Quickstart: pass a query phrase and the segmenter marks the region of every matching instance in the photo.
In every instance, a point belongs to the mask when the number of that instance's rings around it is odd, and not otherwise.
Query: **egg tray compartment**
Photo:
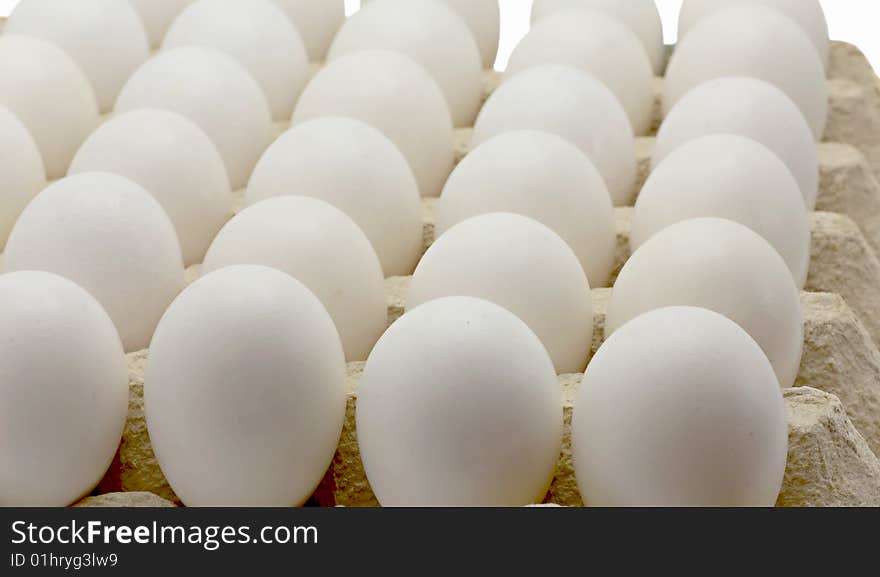
[[[812,219],[813,256],[807,288],[839,294],[804,293],[805,352],[796,388],[785,391],[790,427],[789,467],[779,505],[880,505],[880,463],[871,450],[880,451],[877,416],[880,412],[880,354],[872,339],[880,337],[880,318],[877,275],[880,267],[874,254],[880,245],[880,82],[861,50],[845,42],[832,42],[828,75],[830,103],[826,142],[819,143],[820,189],[817,209],[850,217],[816,213]],[[143,410],[143,374],[148,350],[128,354],[130,391],[129,413],[122,441],[112,465],[96,489],[80,506],[160,506],[178,501],[159,468],[150,445]],[[357,386],[364,363],[350,363],[347,368],[348,399],[345,425],[336,456],[313,498],[319,505],[372,506],[378,505],[365,477],[358,452],[354,422]],[[547,501],[563,505],[581,505],[570,461],[570,409],[580,375],[559,376],[565,400],[565,432],[563,453]],[[403,313],[406,278],[386,279],[390,323]],[[618,228],[618,272],[628,255],[628,227],[631,209],[615,209]],[[636,190],[640,189],[650,170],[650,156],[654,143],[654,136],[637,138],[639,173]],[[593,289],[596,311],[593,353],[603,338],[604,308],[610,289]],[[425,199],[425,249],[433,242],[433,199]],[[465,156],[471,129],[458,129],[456,136],[456,162]],[[654,130],[660,125],[662,78],[657,77]],[[872,442],[867,443],[850,421],[839,398],[811,387],[837,394]],[[486,71],[486,97],[500,84],[500,74]],[[186,270],[190,282],[200,275],[200,265]],[[243,208],[243,191],[236,191],[237,210]],[[288,129],[288,123],[277,123],[276,136]],[[0,17],[0,32],[6,20]],[[859,317],[872,329],[868,332]]]

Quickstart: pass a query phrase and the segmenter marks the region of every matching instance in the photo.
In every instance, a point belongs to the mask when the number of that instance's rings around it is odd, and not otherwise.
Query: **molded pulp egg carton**
[[[874,253],[880,249],[880,83],[864,56],[853,46],[834,42],[829,70],[830,116],[825,141],[818,145],[821,168],[821,187],[817,212],[812,215],[812,258],[807,289],[802,295],[805,333],[804,356],[795,389],[785,390],[790,432],[789,462],[779,506],[880,505],[880,424],[880,352],[874,343],[880,343],[880,263]],[[130,385],[129,414],[121,444],[112,465],[92,496],[79,503],[83,506],[168,506],[179,502],[162,473],[151,448],[143,408],[143,376],[148,350],[128,354]],[[311,502],[326,506],[378,506],[366,478],[358,451],[355,423],[357,389],[364,363],[349,363],[347,374],[348,400],[344,427],[335,458]],[[563,450],[546,502],[569,506],[581,505],[571,461],[570,426],[573,397],[582,375],[560,375],[559,380],[565,401],[565,428]],[[389,325],[404,312],[409,278],[386,279]],[[616,213],[618,236],[618,271],[629,256],[628,237],[632,208],[617,208]],[[611,288],[593,289],[596,313],[593,353],[603,341],[605,308]],[[638,138],[640,188],[648,173],[654,137]],[[434,241],[433,210],[437,199],[424,200],[425,249]],[[458,160],[466,154],[470,129],[458,130],[455,144]],[[487,95],[500,83],[498,73],[486,72]],[[201,273],[198,264],[187,271],[190,282]],[[243,206],[243,191],[237,191],[237,207]],[[276,126],[278,135],[288,128],[286,124]],[[661,91],[663,79],[657,79],[657,93]]]

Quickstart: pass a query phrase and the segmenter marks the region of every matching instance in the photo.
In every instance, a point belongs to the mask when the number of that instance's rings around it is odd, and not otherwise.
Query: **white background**
[[[830,34],[832,39],[848,41],[860,47],[867,55],[876,69],[880,71],[880,4],[877,0],[820,0],[829,22]],[[512,49],[528,29],[531,0],[500,0],[502,12],[502,38],[498,64],[498,68],[503,68]],[[666,39],[667,43],[674,43],[676,38],[677,16],[682,0],[655,0],[663,16]],[[20,0],[0,0],[0,16],[8,15],[12,8]],[[359,0],[345,0],[346,5],[351,12],[360,4]]]

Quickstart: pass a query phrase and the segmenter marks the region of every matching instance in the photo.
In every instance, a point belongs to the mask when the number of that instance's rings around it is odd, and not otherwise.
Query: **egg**
[[[670,226],[653,236],[632,255],[617,278],[608,306],[605,327],[606,335],[610,335],[633,318],[652,310],[676,305],[704,307],[724,315],[738,324],[761,346],[773,367],[782,388],[792,387],[799,369],[803,346],[803,326],[799,291],[784,260],[767,241],[751,229],[729,220],[708,217],[688,220]]]
[[[360,453],[371,488],[382,506],[520,506],[542,501],[549,486],[560,451],[562,427],[562,399],[552,362],[537,336],[512,313],[487,301],[466,297],[450,297],[432,301],[404,315],[385,333],[367,362],[359,387],[356,420]]]
[[[607,187],[595,166],[577,147],[551,132],[516,130],[495,136],[477,147],[461,161],[449,178],[435,211],[435,235],[440,236],[453,226],[474,216],[495,212],[510,212],[532,218],[549,227],[573,249],[592,286],[607,286],[614,265],[617,242],[613,209]]]
[[[346,407],[344,354],[334,324],[318,299],[304,285],[278,270],[257,266],[237,266],[219,270],[197,280],[176,299],[160,322],[150,353],[144,380],[144,406],[151,443],[159,464],[175,493],[187,506],[287,506],[304,504],[317,486],[335,453]]]
[[[275,0],[276,4],[280,7],[294,24],[302,37],[310,59],[315,62],[324,60],[330,45],[338,30],[345,20],[345,4],[343,0]]]
[[[498,0],[441,0],[447,5],[465,22],[470,29],[478,45],[482,60],[483,68],[490,69],[494,66],[499,46],[500,26],[500,9]],[[366,2],[370,2],[374,0],[363,0],[362,5]]]
[[[799,184],[808,210],[815,209],[819,185],[819,165],[816,145],[808,124],[793,101],[775,86],[757,79],[741,77],[726,77],[703,83],[685,95],[667,115],[658,132],[652,162],[655,167],[675,149],[691,140],[715,133],[737,134],[758,141],[776,154],[787,166]]]
[[[114,116],[97,129],[83,144],[71,164],[70,174],[89,172],[111,172],[125,177],[143,187],[162,205],[175,227],[186,265],[201,263],[214,237],[232,214],[232,194],[222,157],[206,134],[191,121],[173,112],[154,109],[142,109]]]
[[[597,352],[584,377],[575,399],[572,418],[572,451],[577,484],[587,506],[642,507],[774,507],[782,485],[787,459],[788,429],[784,401],[771,365],[756,342],[735,323],[718,314],[700,308],[674,307],[651,311],[622,326]]]
[[[532,9],[532,21],[535,22],[558,11],[580,8],[603,10],[618,18],[630,28],[639,38],[651,62],[654,73],[658,75],[662,73],[665,64],[666,48],[664,44],[662,24],[660,14],[654,1],[650,0],[535,0]]]
[[[224,160],[233,189],[243,188],[259,157],[272,141],[273,129],[271,114],[266,98],[260,87],[243,66],[231,57],[217,50],[193,46],[188,46],[162,52],[148,61],[134,73],[121,92],[116,107],[117,114],[143,108],[159,108],[179,113],[196,123],[213,141]]]
[[[131,4],[117,0],[79,0],[75,2],[60,2],[56,0],[21,0],[16,6],[5,23],[4,34],[25,35],[43,39],[61,48],[79,64],[94,88],[100,110],[106,112],[111,110],[118,94],[126,80],[149,56],[149,45],[143,23]]]
[[[4,257],[6,271],[39,270],[64,276],[84,288],[98,300],[113,320],[121,336],[126,351],[137,351],[148,346],[156,325],[168,305],[184,286],[184,271],[180,248],[172,223],[160,205],[147,191],[126,178],[108,173],[84,173],[65,178],[47,187],[25,209],[10,234]]]
[[[598,80],[573,67],[560,65],[542,65],[527,69],[502,84],[486,102],[477,120],[471,141],[471,149],[492,137],[505,132],[521,129],[541,130],[557,134],[579,147],[595,165],[604,179],[615,205],[627,205],[634,192],[636,169],[635,141],[632,127],[624,110],[612,92]]]
[[[0,459],[0,507],[63,507],[88,494],[104,475],[116,452],[122,433],[128,409],[128,373],[120,338],[109,316],[92,296],[69,280],[44,272],[18,272],[0,275],[0,364]]]
[[[293,117],[294,124],[319,116],[345,116],[360,120],[378,129],[390,139],[405,156],[417,179],[421,196],[437,197],[453,166],[453,127],[448,107],[438,86],[424,69],[406,56],[388,51],[359,51],[339,58],[331,62],[314,77],[301,96]]]
[[[741,2],[747,2],[765,5],[778,10],[796,22],[809,37],[822,61],[827,67],[829,52],[829,42],[828,25],[821,5],[818,0],[737,0]],[[679,20],[679,38],[683,38],[694,26],[707,17],[731,4],[731,0],[685,0],[682,5]]]
[[[171,23],[193,0],[129,0],[142,19],[151,48],[159,47]]]
[[[61,50],[43,40],[4,33],[0,38],[0,104],[6,107],[23,122],[39,147],[48,177],[53,180],[64,175],[74,154],[82,142],[99,123],[99,112],[94,92],[88,79],[77,64]],[[57,98],[62,93],[65,98]]]
[[[327,58],[331,61],[350,52],[368,49],[393,50],[411,58],[426,70],[436,82],[444,95],[456,126],[471,126],[479,109],[483,92],[481,55],[475,40],[468,27],[452,9],[439,0],[375,0],[366,4],[342,26],[332,44]]]
[[[332,317],[341,337],[348,361],[363,361],[384,330],[387,322],[387,310],[384,293],[384,278],[379,260],[368,239],[354,221],[332,205],[318,199],[293,196],[284,196],[265,200],[242,211],[222,229],[210,247],[204,262],[204,273],[233,265],[250,264],[270,266],[286,272],[307,286],[321,301]]]
[[[35,195],[47,185],[44,166],[38,147],[28,130],[16,116],[0,104],[0,253],[2,251],[12,227],[20,214]]]
[[[784,259],[798,287],[803,288],[806,282],[810,259],[811,238],[808,215],[799,186],[784,163],[766,147],[748,138],[729,134],[717,134],[694,139],[676,149],[654,169],[643,188],[636,203],[631,226],[630,244],[634,251],[655,234],[670,225],[696,217],[717,217],[732,220],[751,228],[771,244]]]
[[[297,99],[309,78],[309,61],[305,46],[296,28],[285,18],[281,9],[269,0],[198,0],[182,12],[172,23],[162,44],[163,49],[194,45],[217,49],[230,55],[244,66],[261,87],[268,101],[274,121],[289,120]]]
[[[828,111],[828,92],[823,64],[805,33],[790,19],[776,10],[757,4],[737,3],[706,17],[688,33],[675,50],[667,70],[663,102],[666,113],[690,90],[706,81],[727,76],[743,76],[761,79],[777,86],[795,102],[807,120],[816,141],[820,139],[824,132]]]
[[[294,127],[276,140],[259,161],[248,185],[247,202],[253,204],[274,196],[291,195],[309,196],[329,202],[344,212],[358,224],[371,242],[382,264],[385,277],[411,275],[421,253],[423,244],[422,209],[417,182],[404,157],[389,139],[376,129],[355,119],[336,117],[323,117],[304,122]]]
[[[613,92],[623,106],[637,135],[646,135],[651,128],[654,107],[653,72],[650,61],[638,37],[623,23],[613,16],[599,11],[577,10],[562,10],[554,13],[536,22],[530,31],[518,45],[512,54],[504,78],[509,78],[530,67],[543,64],[567,64],[578,68],[600,80]]]
[[[541,340],[553,360],[557,374],[582,373],[589,356],[593,332],[593,309],[589,282],[574,252],[556,233],[538,222],[523,216],[507,213],[494,213],[474,217],[454,226],[434,243],[421,260],[414,274],[407,299],[407,308],[412,309],[424,303],[447,296],[469,296],[484,299],[504,307],[524,321]]]

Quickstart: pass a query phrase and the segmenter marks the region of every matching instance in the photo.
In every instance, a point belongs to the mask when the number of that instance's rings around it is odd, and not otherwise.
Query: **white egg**
[[[3,34],[18,34],[41,38],[61,48],[79,64],[94,88],[100,110],[106,112],[111,110],[120,90],[128,78],[149,56],[149,45],[143,23],[137,13],[129,2],[114,0],[79,0],[75,2],[52,0],[21,0],[6,21]]]
[[[304,43],[297,30],[271,0],[198,0],[182,12],[172,23],[162,44],[163,50],[192,45],[217,49],[230,55],[242,64],[260,85],[266,95],[274,120],[279,121],[290,119],[295,103],[309,77],[309,62]]]
[[[357,411],[358,442],[366,474],[376,497],[383,506],[520,506],[542,501],[551,481],[561,446],[562,412],[561,392],[548,354],[535,334],[513,314],[487,301],[465,297],[451,297],[433,301],[411,311],[398,320],[381,339],[367,362],[359,388]]]
[[[577,481],[582,498],[587,506],[646,507],[737,507],[748,506],[773,507],[782,485],[787,459],[788,428],[782,394],[768,360],[754,340],[736,324],[725,317],[701,308],[673,307],[647,313],[624,325],[600,348],[587,370],[575,400],[572,421],[572,451]]]
[[[678,148],[657,166],[649,177],[640,194],[633,214],[630,242],[634,251],[658,232],[675,223],[697,217],[717,217],[732,220],[750,228],[765,238],[783,256],[799,289],[805,286],[810,262],[810,247],[811,239],[808,214],[798,184],[784,163],[766,147],[751,139],[731,134],[716,134],[692,140]]]
[[[664,97],[664,109],[667,113],[687,92],[706,81],[727,76],[746,76],[764,80],[778,87],[795,102],[807,120],[816,141],[822,138],[828,114],[828,94],[824,66],[805,33],[790,19],[776,10],[757,4],[741,4],[737,3],[717,12],[701,21],[678,45],[667,68]]]
[[[271,266],[286,272],[307,286],[320,299],[331,315],[341,336],[347,359],[351,361],[364,361],[385,328],[387,321],[387,310],[384,294],[384,279],[380,263],[368,239],[354,221],[332,205],[314,198],[285,196],[268,199],[246,209],[231,220],[220,232],[210,248],[204,262],[204,272],[210,272],[230,265],[251,264]]]
[[[417,179],[422,196],[438,196],[446,179],[453,167],[454,158],[453,145],[454,133],[448,107],[438,86],[423,68],[407,57],[390,51],[360,51],[336,59],[319,72],[306,88],[299,101],[293,117],[294,124],[319,116],[345,116],[358,119],[378,129],[390,139],[406,157]]]
[[[171,23],[193,0],[129,0],[141,17],[144,24],[151,48],[158,48],[162,41]]]
[[[818,0],[735,0],[743,3],[748,2],[760,4],[779,10],[798,24],[809,37],[824,64],[827,66],[829,53],[829,44],[828,25],[821,5]],[[685,0],[682,5],[679,20],[679,38],[683,38],[692,28],[705,18],[735,2],[731,0]]]
[[[168,305],[184,286],[184,271],[180,248],[173,225],[159,203],[144,189],[124,177],[108,173],[83,173],[63,179],[49,186],[27,206],[11,232],[3,258],[6,271],[41,270],[61,275],[79,284],[98,300],[114,321],[127,351],[137,351],[148,346],[155,327]]]
[[[312,61],[321,61],[325,58],[330,45],[338,30],[345,20],[345,4],[343,0],[274,0],[282,9],[297,28],[306,46],[309,57]]]
[[[122,91],[116,106],[116,114],[142,108],[158,108],[176,112],[192,120],[211,138],[223,157],[233,189],[243,188],[259,157],[272,141],[273,129],[271,114],[266,98],[260,87],[243,66],[231,57],[217,50],[191,46],[164,51],[148,61],[132,76]]]
[[[330,48],[328,59],[332,60],[351,52],[367,49],[392,50],[411,58],[425,69],[437,83],[445,97],[456,126],[471,126],[478,112],[483,92],[481,55],[475,39],[464,21],[450,8],[439,0],[376,0],[366,4],[341,27]]]
[[[20,214],[31,200],[46,186],[45,168],[36,143],[24,124],[4,106],[0,105],[0,253],[2,251],[12,227]]]
[[[376,129],[355,119],[323,116],[295,126],[276,140],[259,161],[248,185],[247,202],[253,204],[274,196],[295,195],[314,197],[329,202],[344,212],[360,226],[371,242],[383,266],[385,276],[405,276],[411,274],[421,253],[423,244],[422,209],[417,182],[404,157],[389,139]]]
[[[579,147],[597,167],[605,182],[615,205],[627,205],[634,192],[636,169],[635,138],[626,113],[612,92],[598,80],[573,67],[558,65],[543,65],[527,69],[506,82],[495,91],[484,106],[477,120],[471,142],[471,149],[492,137],[505,132],[521,129],[541,130],[557,134]]]
[[[19,272],[0,275],[0,364],[0,459],[0,507],[60,507],[68,505],[89,492],[101,479],[115,455],[122,433],[128,409],[128,372],[120,338],[111,320],[96,300],[80,287],[61,277],[41,272]]]
[[[663,39],[663,33],[661,17],[654,0],[534,0],[532,11],[532,21],[535,22],[557,11],[579,8],[594,9],[600,9],[609,13],[620,19],[640,38],[644,48],[650,59],[655,74],[660,75],[664,69],[666,51]]]
[[[690,140],[714,133],[736,134],[756,140],[770,149],[785,163],[799,184],[808,210],[815,209],[819,185],[819,166],[816,145],[808,124],[793,101],[775,86],[757,79],[742,77],[725,77],[703,83],[686,94],[667,115],[658,133],[652,160],[655,167],[674,150]]]
[[[504,77],[509,78],[525,69],[542,64],[564,64],[576,67],[600,80],[613,92],[626,111],[636,135],[646,135],[651,128],[654,107],[653,74],[651,64],[639,39],[629,28],[615,17],[599,11],[577,10],[566,10],[553,13],[535,23],[513,52]]]
[[[222,158],[214,145],[201,129],[188,119],[170,111],[142,109],[114,116],[95,131],[82,146],[71,164],[70,174],[99,171],[119,174],[140,185],[156,198],[168,214],[175,227],[182,249],[185,265],[201,263],[208,247],[219,230],[232,215],[232,193]]]
[[[61,50],[46,42],[35,38],[6,34],[0,37],[0,104],[12,111],[26,126],[39,147],[48,177],[53,180],[64,175],[74,154],[82,142],[99,123],[99,114],[94,92],[87,78],[77,64]]]
[[[238,266],[216,271],[196,281],[176,299],[160,322],[151,348],[144,383],[144,405],[151,443],[162,471],[176,494],[188,506],[287,506],[304,504],[317,486],[335,453],[346,407],[344,354],[334,324],[318,299],[303,284],[275,269],[256,266]]]
[[[793,386],[799,369],[803,346],[803,326],[799,291],[784,260],[768,242],[751,229],[729,220],[714,218],[697,218],[669,226],[644,243],[630,258],[618,277],[608,305],[605,328],[608,336],[635,317],[655,309],[678,305],[703,307],[724,315],[737,323],[757,341],[771,362],[783,389]]]
[[[449,178],[436,208],[436,233],[438,237],[453,226],[471,217],[492,212],[508,212],[530,217],[549,227],[566,241],[576,254],[593,287],[607,286],[614,264],[617,241],[613,209],[607,187],[595,166],[577,147],[552,133],[524,130],[503,133],[484,142],[464,158]]]
[[[557,374],[582,373],[589,357],[593,333],[593,308],[589,282],[575,254],[562,238],[545,226],[529,218],[509,213],[494,213],[471,218],[453,227],[437,240],[424,256],[415,271],[407,298],[407,309],[412,309],[426,302],[448,296],[469,296],[484,299],[504,307],[525,322],[541,340],[552,358]]]
[[[494,66],[499,46],[500,28],[500,9],[498,0],[441,0],[446,4],[465,22],[470,29],[478,45],[482,59],[483,68],[490,69]],[[366,2],[370,2],[374,0],[363,0],[362,5]]]

